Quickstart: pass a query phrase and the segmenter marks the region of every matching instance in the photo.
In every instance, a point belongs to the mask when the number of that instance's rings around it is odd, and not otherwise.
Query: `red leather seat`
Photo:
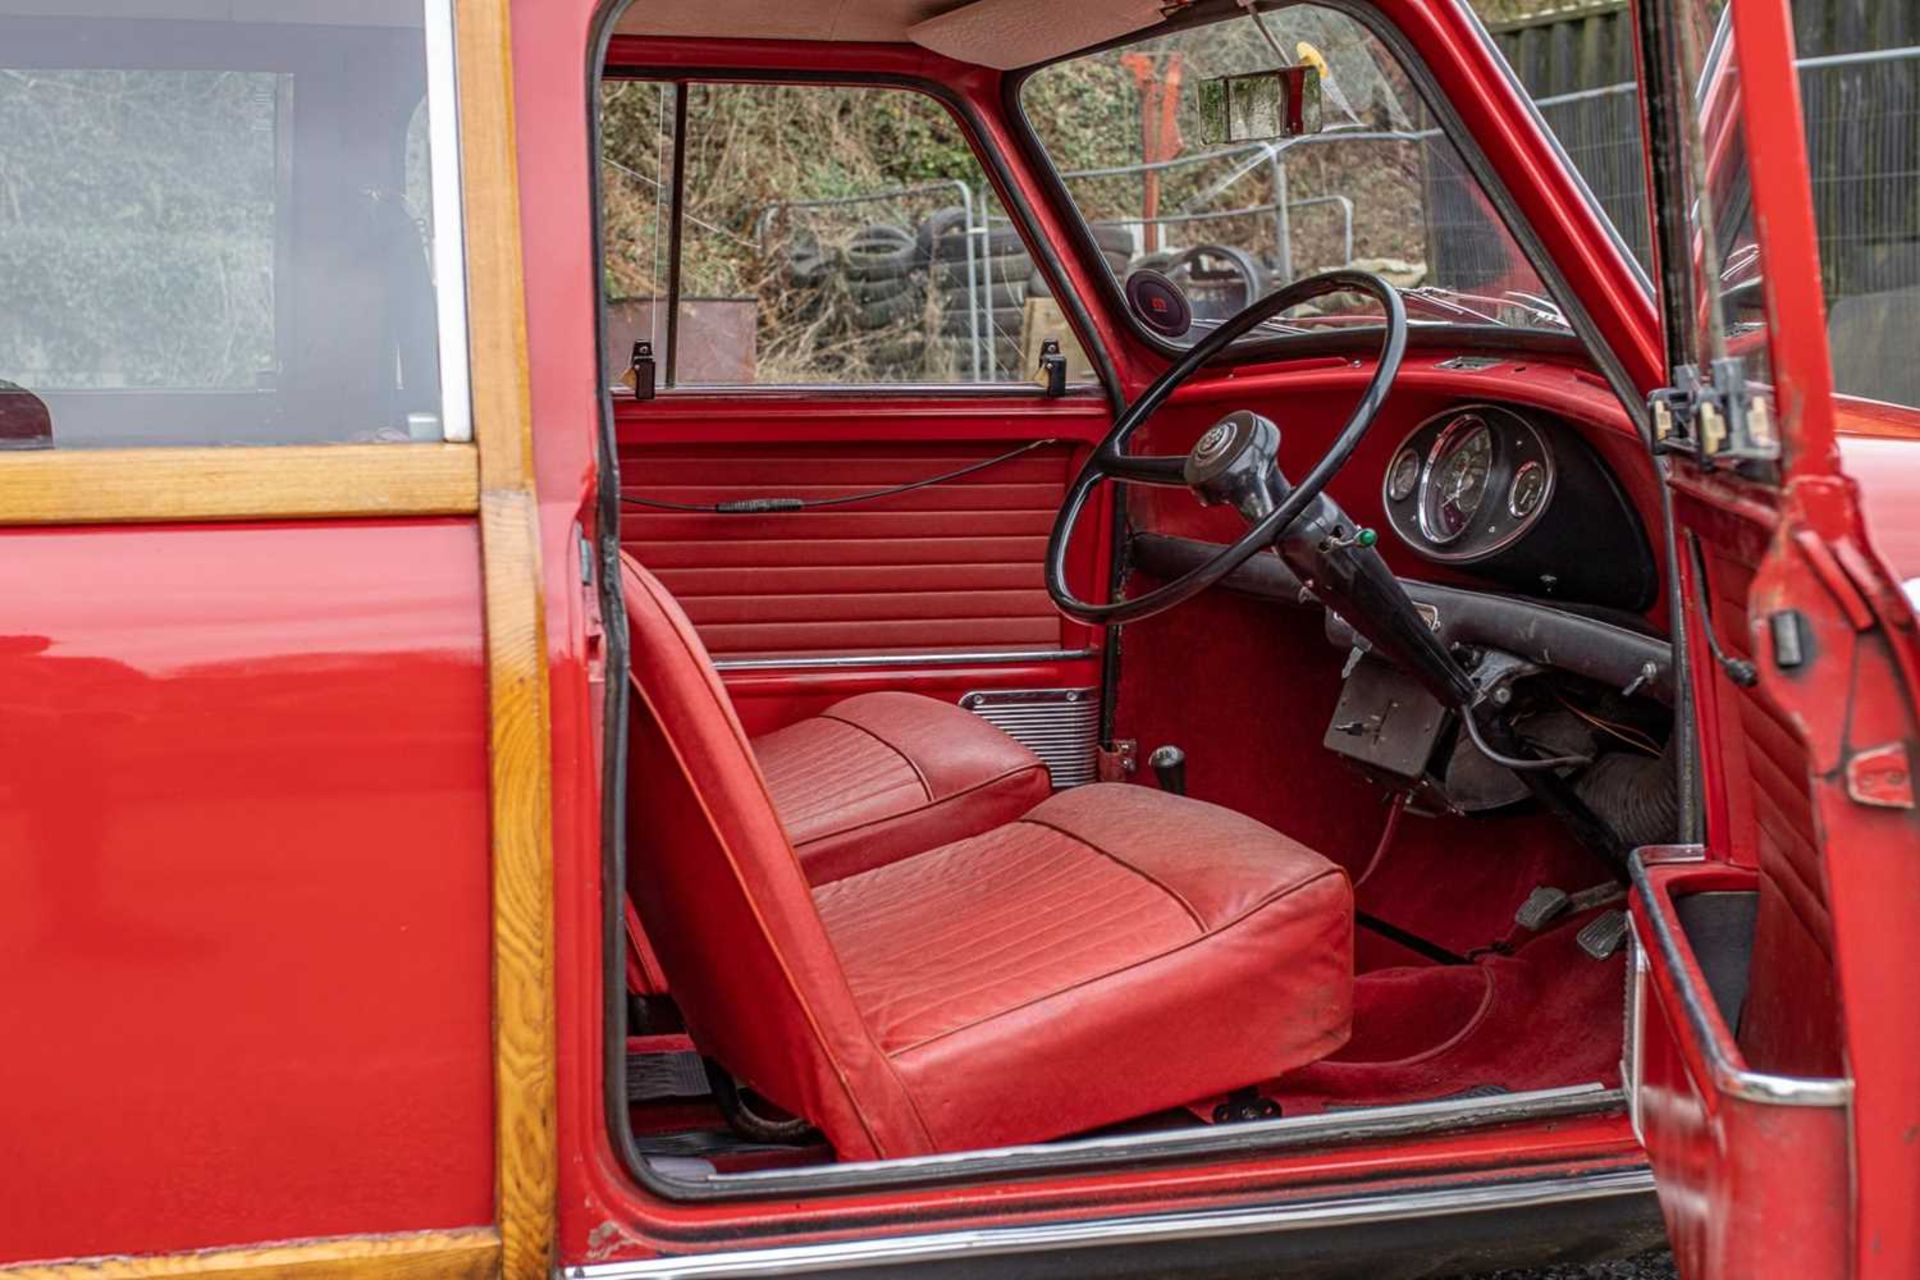
[[[1046,765],[1032,752],[986,721],[954,704],[908,693],[878,692],[846,699],[821,714],[755,738],[751,743],[775,807],[812,883],[822,884],[991,828],[1018,817],[1052,793]]]
[[[1340,869],[1250,818],[1131,785],[1084,787],[1052,797],[1015,823],[814,888],[809,885],[722,686],[684,614],[654,579],[629,561],[623,582],[633,640],[627,884],[695,1042],[747,1086],[819,1127],[843,1159],[894,1157],[1046,1139],[1112,1123],[1268,1079],[1335,1049],[1347,1036],[1352,979],[1350,887]]]

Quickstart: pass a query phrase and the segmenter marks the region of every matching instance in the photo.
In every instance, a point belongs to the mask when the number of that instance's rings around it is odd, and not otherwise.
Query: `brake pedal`
[[[1582,951],[1597,960],[1606,959],[1620,949],[1628,936],[1629,924],[1626,912],[1616,908],[1606,911],[1583,926],[1576,936],[1576,941]]]
[[[1622,899],[1627,891],[1623,886],[1611,881],[1572,893],[1547,885],[1537,886],[1515,913],[1515,924],[1535,933],[1563,915],[1575,914]]]
[[[1542,885],[1533,889],[1514,916],[1516,925],[1532,932],[1538,932],[1554,919],[1565,913],[1572,902],[1572,896],[1565,891],[1552,886]]]

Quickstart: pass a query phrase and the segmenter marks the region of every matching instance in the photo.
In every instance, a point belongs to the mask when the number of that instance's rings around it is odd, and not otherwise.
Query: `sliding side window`
[[[622,379],[642,341],[653,354],[657,387],[1015,383],[1033,378],[1045,341],[1058,340],[1076,374],[1087,368],[1049,288],[953,119],[935,100],[904,88],[607,81],[602,90],[602,211],[610,383]]]
[[[469,438],[448,0],[365,6],[211,5],[183,0],[73,5],[29,0],[0,15],[0,328],[0,449],[458,440]]]

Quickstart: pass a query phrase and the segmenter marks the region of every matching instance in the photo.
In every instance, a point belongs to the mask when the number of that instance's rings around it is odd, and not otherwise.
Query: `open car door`
[[[1913,795],[1915,623],[1907,600],[1866,539],[1855,484],[1840,471],[1824,310],[1787,0],[1639,0],[1637,6],[1671,387],[1653,396],[1649,416],[1667,480],[1674,619],[1689,671],[1683,795],[1695,843],[1636,854],[1627,1079],[1635,1125],[1650,1154],[1683,1276],[1706,1278],[1913,1275],[1920,1272],[1920,1037],[1907,942],[1920,915],[1920,823]]]

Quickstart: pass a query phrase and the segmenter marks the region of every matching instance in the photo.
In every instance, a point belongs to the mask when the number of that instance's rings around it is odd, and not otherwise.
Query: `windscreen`
[[[1020,90],[1025,113],[1117,281],[1144,269],[1170,276],[1190,301],[1191,326],[1173,340],[1188,343],[1253,300],[1297,280],[1336,268],[1370,270],[1405,291],[1412,321],[1565,331],[1563,313],[1518,248],[1480,185],[1426,110],[1406,70],[1365,26],[1342,12],[1314,5],[1295,5],[1182,28],[1135,43],[1073,58],[1039,69]],[[1310,67],[1318,101],[1304,133],[1230,144],[1210,140],[1203,102],[1209,81],[1287,67]],[[1340,294],[1289,314],[1273,328],[1285,331],[1378,324],[1377,303]]]

